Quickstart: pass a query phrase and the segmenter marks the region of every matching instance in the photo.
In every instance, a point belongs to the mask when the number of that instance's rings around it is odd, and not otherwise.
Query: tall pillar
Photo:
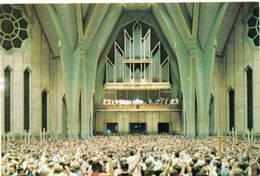
[[[201,114],[202,120],[199,125],[200,125],[200,129],[199,136],[200,138],[204,138],[208,136],[209,134],[209,115],[210,99],[211,95],[210,88],[210,81],[213,77],[216,50],[216,47],[217,43],[215,38],[213,38],[208,44],[207,50],[204,50],[203,54],[204,64],[202,68],[200,69],[204,70],[203,77],[204,82],[203,83],[203,89],[201,89],[202,101],[201,108]],[[207,60],[207,62],[204,61]]]
[[[83,63],[82,67],[83,69],[82,73],[83,73],[81,82],[82,100],[83,109],[82,114],[81,138],[86,138],[92,135],[92,123],[94,104],[93,99],[95,84],[96,64],[95,62],[89,60],[97,60],[99,54],[97,50],[95,50],[92,52],[87,53],[82,63]]]
[[[194,138],[196,137],[195,126],[196,126],[195,115],[195,92],[196,76],[195,72],[196,56],[196,45],[195,41],[191,41],[189,42],[190,60],[190,65],[186,67],[188,67],[190,71],[189,78],[188,76],[187,80],[189,83],[189,103],[187,107],[188,109],[189,107],[189,114],[187,114],[187,134],[185,134],[189,137]]]
[[[82,101],[84,105],[82,109],[84,109],[82,116],[82,122],[84,126],[81,130],[81,137],[86,138],[93,135],[93,127],[94,107],[94,103],[95,103],[93,98],[95,93],[96,73],[97,70],[98,60],[108,41],[108,40],[112,33],[121,14],[122,10],[122,6],[117,4],[113,4],[109,9],[106,16],[102,22],[90,46],[87,51],[86,55],[82,63],[83,63],[82,67],[83,69],[82,74],[83,72],[83,80],[80,81],[84,83],[81,88],[82,94]]]
[[[71,60],[71,75],[67,77],[64,77],[64,79],[67,79],[64,83],[68,90],[66,92],[66,97],[68,101],[68,108],[67,106],[68,112],[67,117],[68,137],[73,138],[77,138],[79,137],[78,130],[79,132],[78,126],[79,120],[78,122],[79,110],[79,106],[80,86],[80,78],[81,66],[80,68],[81,59],[84,58],[86,50],[85,48],[85,44],[81,41],[79,41],[78,46],[73,52]],[[66,71],[68,70],[63,70]]]

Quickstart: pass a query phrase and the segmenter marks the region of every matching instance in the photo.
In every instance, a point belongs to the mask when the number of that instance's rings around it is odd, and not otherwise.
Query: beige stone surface
[[[245,118],[244,112],[244,108],[235,108],[235,127],[238,132],[244,132],[245,128],[245,123],[244,123],[245,121],[244,116]]]
[[[260,133],[260,127],[259,129],[260,119],[260,107],[255,107],[253,113],[253,120],[254,124],[253,122],[254,129],[256,133]]]
[[[23,112],[24,102],[23,91],[24,87],[23,83],[24,79],[24,71],[27,67],[31,70],[30,75],[30,100],[31,98],[30,107],[30,125],[32,132],[38,132],[41,127],[41,97],[42,87],[47,88],[51,92],[50,88],[50,84],[52,77],[49,76],[50,70],[50,60],[52,60],[51,56],[49,52],[49,47],[46,39],[44,39],[39,22],[35,13],[32,9],[32,5],[26,5],[26,9],[28,14],[32,19],[34,21],[32,31],[32,40],[27,46],[25,50],[18,51],[10,54],[6,54],[0,51],[0,57],[2,58],[0,62],[0,66],[1,70],[2,70],[8,66],[12,69],[11,74],[11,127],[11,131],[15,133],[19,133],[23,132]],[[51,110],[50,105],[54,105],[55,98],[53,98],[48,95],[48,107],[50,108],[47,115],[55,117],[56,108],[54,112]],[[4,129],[4,119],[1,115],[2,133]],[[0,76],[3,77],[5,73],[1,71]],[[56,73],[56,65],[52,73]],[[4,115],[3,108],[1,108],[1,114]],[[3,101],[1,98],[1,107],[3,107]],[[3,94],[3,90],[1,90],[2,96]],[[54,119],[52,118],[48,117],[48,119]],[[53,95],[57,95],[54,92]],[[53,91],[56,92],[56,89]]]
[[[259,50],[252,48],[249,43],[244,34],[245,29],[240,19],[246,14],[248,9],[247,5],[243,5],[244,11],[240,11],[240,13],[236,22],[225,49],[226,64],[222,66],[226,68],[226,74],[223,75],[226,79],[224,88],[233,87],[235,91],[235,118],[237,130],[242,133],[245,132],[247,120],[247,93],[246,76],[245,67],[250,66],[253,70],[253,99],[254,105],[253,109],[254,113],[254,119],[257,119],[256,115],[258,111],[258,107],[260,96],[257,90],[260,90],[258,84],[260,80],[259,73],[260,63]],[[224,114],[227,123],[226,128],[228,131],[229,119],[229,105],[228,101],[226,101],[224,108],[221,108],[221,114]],[[259,121],[254,120],[254,129],[256,130],[260,125]],[[223,100],[228,100],[228,97],[227,97]]]
[[[4,76],[4,70],[8,65],[12,69],[11,74],[11,116],[12,132],[19,133],[23,132],[23,105],[24,101],[23,96],[23,73],[26,68],[31,69],[30,78],[30,96],[31,100],[30,113],[31,128],[33,132],[38,132],[41,127],[41,94],[45,87],[48,91],[48,131],[51,133],[56,128],[61,135],[62,131],[62,99],[65,93],[63,82],[63,77],[61,63],[61,58],[52,59],[52,54],[49,46],[36,15],[31,5],[27,4],[26,9],[27,13],[33,22],[32,35],[32,41],[29,43],[24,51],[7,54],[0,52],[0,77]],[[233,28],[231,32],[222,56],[217,56],[215,61],[213,77],[210,81],[210,91],[214,98],[214,119],[215,129],[220,122],[224,133],[229,132],[229,105],[227,89],[231,86],[235,91],[235,121],[238,132],[244,133],[246,128],[247,114],[246,76],[245,69],[249,65],[253,70],[253,108],[254,128],[256,132],[260,133],[260,117],[259,119],[260,110],[260,50],[252,48],[244,36],[245,29],[242,23],[243,19],[248,13],[249,6],[245,3],[240,11]],[[166,112],[160,113],[156,112],[138,113],[133,113],[122,112],[118,113],[109,113],[105,114],[101,113],[96,113],[96,125],[95,127],[97,131],[105,131],[105,122],[118,122],[118,128],[119,132],[127,132],[129,128],[129,122],[147,122],[147,131],[158,131],[157,126],[158,122],[170,122],[172,131],[180,132],[182,129],[180,114],[175,112],[170,113]],[[1,120],[2,132],[4,128],[4,103],[3,98],[0,99]],[[1,98],[4,91],[0,90]]]

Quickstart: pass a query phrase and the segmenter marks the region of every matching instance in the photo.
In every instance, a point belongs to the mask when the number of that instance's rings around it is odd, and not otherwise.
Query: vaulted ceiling
[[[74,48],[77,46],[78,32],[77,20],[81,19],[82,25],[83,35],[89,46],[104,19],[111,4],[52,4],[56,12],[69,41],[71,47]],[[195,3],[169,3],[164,5],[165,9],[172,18],[179,31],[180,35],[183,36],[182,30],[184,30],[178,26],[186,26],[183,28],[192,34],[192,30],[194,18],[194,11]],[[196,21],[198,28],[198,40],[202,48],[204,48],[212,25],[221,5],[220,1],[215,3],[199,3],[199,11],[198,20]],[[38,4],[34,5],[43,29],[55,57],[59,57],[59,51],[58,44],[59,40],[57,31],[55,29],[53,21],[51,20],[51,16],[46,5]],[[223,20],[217,36],[217,54],[221,55],[237,15],[241,5],[240,1],[235,3],[229,3],[228,9]],[[150,13],[156,13],[152,9],[153,4],[148,4],[137,3],[139,4],[130,3],[128,4],[122,4],[123,9],[123,13],[127,11],[142,11]],[[77,13],[76,6],[80,7],[80,13]],[[177,19],[183,19],[178,21]],[[170,37],[169,35],[164,37]]]

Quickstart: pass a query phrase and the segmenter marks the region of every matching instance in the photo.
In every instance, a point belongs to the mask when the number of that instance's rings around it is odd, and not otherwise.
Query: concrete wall
[[[238,134],[242,134],[246,132],[247,126],[247,96],[246,73],[245,69],[249,66],[252,68],[253,72],[253,124],[255,132],[259,134],[260,132],[260,118],[257,117],[260,113],[260,68],[260,49],[252,47],[245,34],[246,28],[243,23],[245,18],[248,14],[250,10],[250,6],[246,3],[244,3],[240,10],[229,37],[227,42],[223,53],[223,57],[216,57],[214,72],[214,75],[212,81],[212,91],[215,98],[215,123],[217,128],[219,120],[224,133],[228,133],[229,129],[229,112],[228,89],[233,88],[235,92],[235,124]]]
[[[170,124],[170,132],[176,134],[181,134],[182,132],[182,126],[180,111],[168,112],[155,112],[149,111],[145,112],[129,112],[125,111],[123,112],[119,112],[113,111],[115,112],[96,112],[95,123],[95,127],[96,132],[100,134],[105,133],[106,129],[106,123],[118,123],[118,133],[120,134],[124,134],[129,132],[129,123],[146,123],[147,133],[150,134],[157,134],[158,130],[158,123],[163,122],[171,123]]]
[[[225,129],[227,124],[222,122],[225,121],[225,114],[224,110],[225,106],[224,107],[225,97],[226,96],[225,94],[223,80],[224,82],[224,70],[223,63],[224,61],[222,57],[216,57],[215,62],[213,76],[213,80],[212,78],[210,82],[211,86],[211,94],[214,98],[214,111],[213,113],[214,127],[212,130],[215,133],[213,134],[217,134],[219,126]],[[212,129],[208,130],[210,131]],[[211,128],[213,127],[208,127]]]
[[[48,104],[47,102],[48,110],[48,131],[52,130],[54,125],[53,121],[57,118],[61,118],[61,103],[63,87],[62,80],[61,68],[59,59],[52,59],[52,54],[49,46],[40,24],[35,11],[32,5],[26,5],[27,14],[32,22],[31,40],[24,50],[12,52],[7,54],[0,50],[0,77],[4,78],[4,70],[8,65],[11,69],[11,133],[19,133],[23,132],[24,111],[23,106],[24,100],[23,96],[24,86],[24,75],[23,73],[26,68],[30,68],[30,128],[33,133],[39,133],[41,126],[41,95],[43,90],[47,90],[48,94]],[[1,89],[1,121],[2,133],[4,130],[4,89]],[[61,129],[58,125],[59,129]]]
[[[40,24],[33,6],[28,4],[26,7],[27,14],[32,22],[32,40],[27,46],[24,51],[19,51],[8,54],[0,51],[0,77],[4,77],[4,70],[8,65],[11,69],[11,131],[14,133],[21,133],[23,129],[23,73],[26,68],[31,69],[30,78],[31,85],[30,90],[30,127],[33,133],[38,133],[41,128],[41,94],[44,89],[48,90],[48,131],[51,132],[55,129],[58,133],[62,133],[62,98],[64,95],[64,90],[60,58],[53,59],[51,51]],[[260,49],[252,48],[244,34],[245,30],[243,23],[244,18],[248,15],[250,8],[246,2],[240,10],[227,42],[222,56],[216,57],[215,62],[213,78],[211,81],[211,92],[214,97],[214,132],[216,133],[220,125],[224,133],[229,132],[229,118],[228,89],[232,87],[235,91],[235,122],[238,133],[244,133],[247,127],[246,74],[245,70],[249,65],[253,70],[253,117],[254,129],[256,133],[260,134],[260,119],[258,116],[260,112]],[[147,131],[157,131],[157,122],[149,119],[147,114],[141,115],[141,119],[135,120],[144,120],[147,124]],[[97,130],[103,131],[105,121],[113,121],[114,115],[108,118],[97,114],[96,125]],[[119,131],[123,131],[123,123],[128,131],[128,123],[135,118],[129,115],[129,121],[123,122],[121,117],[126,115],[122,112],[116,116],[119,126]],[[4,129],[4,89],[0,89],[1,126],[3,132]],[[174,129],[174,125],[172,128],[173,131],[181,131],[181,125]],[[166,121],[172,118],[168,116]],[[175,124],[181,124],[181,122],[175,122]],[[158,121],[162,120],[158,117]],[[156,124],[155,126],[150,124]]]
[[[49,108],[51,120],[50,126],[50,130],[51,134],[55,129],[55,133],[62,134],[62,98],[64,97],[65,93],[63,79],[61,64],[61,62],[60,58],[56,58],[58,59],[52,59],[50,63],[50,73],[51,77],[50,82],[50,110]]]

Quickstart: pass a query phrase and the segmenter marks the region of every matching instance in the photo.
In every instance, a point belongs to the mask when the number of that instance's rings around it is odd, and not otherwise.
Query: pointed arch
[[[142,26],[138,20],[137,19],[132,28],[132,30],[133,32],[135,28],[138,27],[142,30]]]
[[[46,131],[47,133],[48,129],[48,90],[45,88],[44,88],[41,95],[42,103],[42,130]]]
[[[142,50],[141,42],[142,36],[142,27],[140,23],[138,22],[140,21],[136,21],[132,28],[132,32],[133,46],[133,58],[136,59],[140,58]]]
[[[81,96],[81,92],[80,90],[79,97],[79,109],[78,114],[79,112],[78,119],[78,126],[79,132],[78,130],[79,134],[79,137],[81,137],[81,130],[82,132],[81,127],[82,126],[81,123],[82,119],[81,121],[82,113],[82,105]]]
[[[235,130],[235,90],[231,87],[230,86],[227,90],[228,95],[229,109],[228,107],[229,111],[228,115],[229,117],[229,131],[231,131],[233,127]]]
[[[209,135],[213,136],[215,133],[215,125],[214,121],[215,123],[214,114],[214,98],[213,94],[211,94],[210,99],[209,114]]]
[[[11,73],[13,71],[12,67],[9,65],[7,65],[4,70],[9,70]]]
[[[254,129],[253,128],[253,70],[249,65],[245,68],[246,80],[246,94],[247,108],[246,106],[247,112],[247,128],[250,130]]]
[[[29,129],[30,131],[30,76],[31,70],[27,67],[24,71],[24,130],[28,131]]]
[[[30,73],[32,73],[32,71],[28,66],[24,69],[24,73],[26,71]]]
[[[12,105],[11,98],[11,75],[12,69],[8,64],[4,70],[4,131],[7,132],[11,132],[11,103]]]
[[[44,91],[49,94],[50,92],[48,88],[47,90],[46,86],[42,91],[43,92]]]
[[[196,89],[195,92],[195,137],[199,136],[198,135],[199,129],[199,124],[198,111],[197,100]]]
[[[231,86],[229,86],[226,90],[228,93],[230,90],[234,90],[235,89]]]
[[[67,135],[67,113],[68,115],[67,108],[66,98],[65,93],[62,99],[62,133],[63,137],[66,137]]]
[[[246,73],[250,68],[252,71],[252,67],[249,65],[247,65],[244,70]]]

